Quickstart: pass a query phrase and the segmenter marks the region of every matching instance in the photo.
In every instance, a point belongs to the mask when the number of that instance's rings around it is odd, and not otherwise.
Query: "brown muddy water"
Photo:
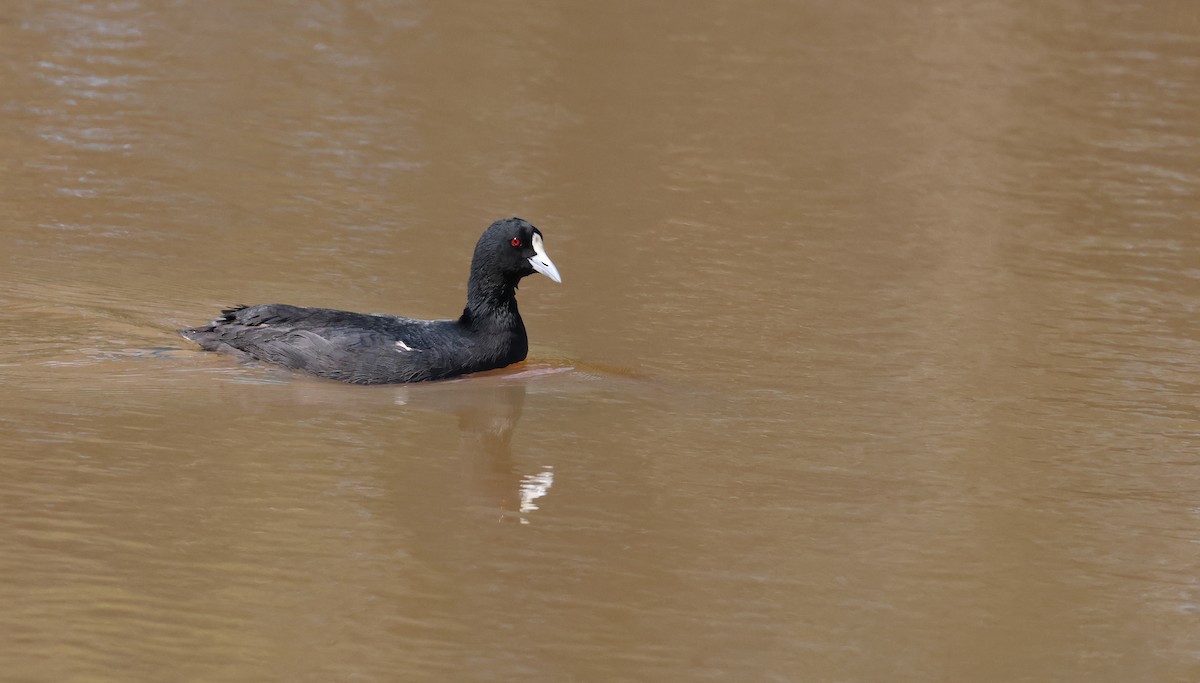
[[[1199,681],[1200,652],[1200,8],[1190,2],[676,2],[642,3],[115,0],[111,2],[4,2],[0,18],[0,681]],[[519,294],[533,349],[526,364],[463,380],[412,387],[346,387],[198,352],[172,330],[208,320],[222,305],[276,301],[439,318],[461,311],[471,246],[488,221],[516,213],[540,226],[565,283],[530,277]]]

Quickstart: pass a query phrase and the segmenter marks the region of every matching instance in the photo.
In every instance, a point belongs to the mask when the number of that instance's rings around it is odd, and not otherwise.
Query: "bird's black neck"
[[[468,287],[468,302],[458,323],[468,336],[483,341],[471,352],[477,355],[478,369],[490,369],[525,360],[528,349],[528,341],[524,324],[519,313],[515,293],[517,281],[508,282],[498,277],[491,279],[482,276],[472,275]]]
[[[509,280],[500,275],[484,275],[473,273],[469,280],[467,304],[460,321],[474,328],[485,327],[510,330],[523,326],[520,318],[515,294],[518,280]]]

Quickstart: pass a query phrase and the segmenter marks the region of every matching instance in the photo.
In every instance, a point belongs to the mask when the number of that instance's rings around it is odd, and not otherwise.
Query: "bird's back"
[[[206,350],[231,353],[346,382],[365,384],[426,381],[499,366],[488,359],[496,351],[486,349],[454,320],[425,321],[386,315],[363,314],[331,309],[296,307],[282,303],[225,309],[211,324],[179,331],[183,336],[197,343]]]

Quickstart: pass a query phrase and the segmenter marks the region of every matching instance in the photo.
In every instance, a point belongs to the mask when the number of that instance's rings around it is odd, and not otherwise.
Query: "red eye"
[[[520,247],[522,243],[519,237],[513,237],[511,240],[511,245],[514,247]]]

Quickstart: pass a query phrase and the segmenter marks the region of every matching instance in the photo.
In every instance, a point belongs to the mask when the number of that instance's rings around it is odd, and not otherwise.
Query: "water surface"
[[[663,681],[1194,681],[1200,678],[1200,458],[1200,124],[1200,17],[1187,3],[784,3],[315,2],[193,3],[133,1],[8,3],[0,14],[0,546],[0,677],[16,681]],[[461,311],[470,250],[487,222],[515,213],[540,225],[565,283],[530,277],[519,294],[533,349],[527,364],[464,380],[410,387],[345,387],[196,351],[172,330],[205,321],[227,304],[275,301],[442,318]]]

